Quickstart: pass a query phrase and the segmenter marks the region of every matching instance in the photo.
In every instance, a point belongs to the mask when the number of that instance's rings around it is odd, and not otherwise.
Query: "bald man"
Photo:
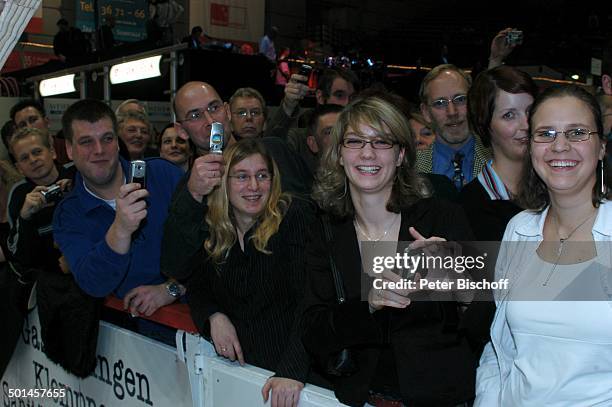
[[[188,82],[178,90],[174,103],[176,117],[175,128],[179,136],[185,139],[191,139],[196,147],[199,157],[195,160],[191,169],[179,184],[174,194],[168,218],[165,225],[161,257],[161,267],[164,274],[182,280],[187,279],[200,264],[204,241],[208,231],[204,217],[207,207],[206,196],[221,183],[225,163],[222,154],[209,154],[209,140],[213,121],[221,123],[224,129],[224,150],[230,144],[235,142],[231,130],[229,105],[223,102],[214,87],[204,82]],[[312,176],[302,158],[290,149],[284,140],[274,137],[267,137],[260,139],[280,169],[282,189],[297,195],[308,196],[312,181]]]

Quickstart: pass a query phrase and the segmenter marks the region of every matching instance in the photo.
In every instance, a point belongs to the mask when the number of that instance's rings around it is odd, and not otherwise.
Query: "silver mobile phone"
[[[210,150],[209,148],[210,153],[222,154],[222,152],[224,141],[224,131],[223,124],[218,122],[213,122],[212,124],[210,136]]]
[[[130,183],[139,183],[142,188],[146,188],[146,162],[142,160],[135,160],[131,161],[130,174]]]

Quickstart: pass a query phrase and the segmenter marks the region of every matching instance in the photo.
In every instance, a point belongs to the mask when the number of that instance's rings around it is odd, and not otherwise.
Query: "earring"
[[[604,178],[604,172],[605,174],[604,167],[604,161],[603,159],[598,161],[598,165],[600,169],[600,174],[599,172],[600,178],[600,195],[602,198],[606,198],[607,190]]]

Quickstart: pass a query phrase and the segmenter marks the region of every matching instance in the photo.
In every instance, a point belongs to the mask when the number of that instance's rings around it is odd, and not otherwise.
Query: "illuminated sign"
[[[64,76],[42,80],[39,86],[39,91],[42,97],[60,94],[73,92],[77,91],[74,85],[74,80],[75,74],[71,74]]]
[[[159,67],[162,55],[150,57],[111,66],[110,74],[110,82],[113,84],[123,83],[133,81],[161,76],[160,68]]]

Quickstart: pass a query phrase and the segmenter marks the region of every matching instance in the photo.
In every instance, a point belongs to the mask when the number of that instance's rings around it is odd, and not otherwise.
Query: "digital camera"
[[[47,203],[56,203],[60,201],[63,197],[63,193],[61,188],[60,185],[56,184],[52,184],[52,185],[48,187],[46,191],[41,191],[41,193]]]

